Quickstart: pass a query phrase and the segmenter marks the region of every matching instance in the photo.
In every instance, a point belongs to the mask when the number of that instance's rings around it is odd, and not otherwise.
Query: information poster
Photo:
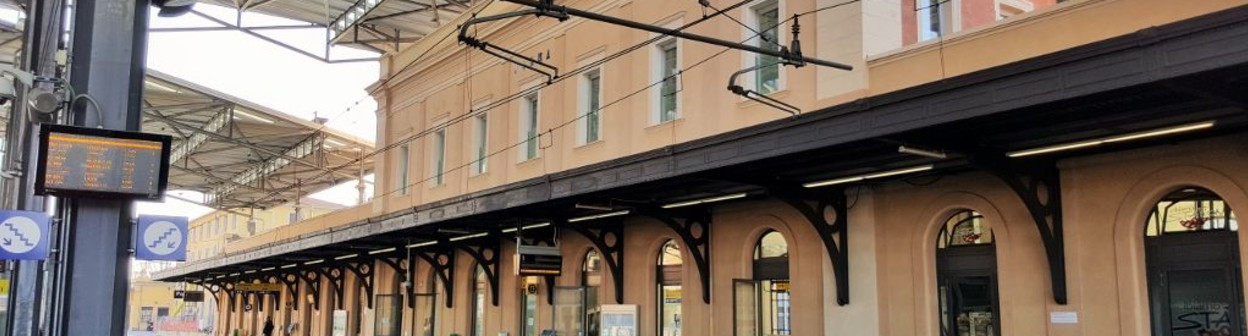
[[[601,336],[638,336],[638,332],[637,305],[601,305]]]
[[[347,336],[347,327],[348,315],[346,310],[333,310],[333,321],[331,335],[334,336]]]

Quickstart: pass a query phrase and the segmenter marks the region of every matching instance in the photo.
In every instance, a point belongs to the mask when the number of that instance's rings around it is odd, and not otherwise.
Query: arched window
[[[1238,225],[1234,213],[1222,198],[1208,190],[1199,188],[1184,188],[1166,195],[1154,205],[1144,225],[1151,320],[1154,336],[1181,330],[1190,335],[1246,335],[1244,328],[1243,300],[1237,231]]]
[[[681,308],[682,304],[682,283],[683,277],[682,266],[683,262],[680,247],[674,240],[668,240],[662,247],[657,259],[657,268],[656,273],[658,309],[658,327],[660,336],[680,336],[682,321]]]
[[[585,310],[583,324],[587,336],[599,336],[599,316],[600,312],[599,297],[599,291],[602,281],[602,262],[601,255],[595,250],[590,250],[585,257],[582,269],[581,282],[583,289],[583,306]]]
[[[485,336],[485,316],[486,299],[489,287],[487,283],[488,279],[484,268],[478,264],[475,268],[473,279],[474,286],[472,292],[472,331],[471,335],[476,336]]]
[[[792,335],[792,324],[788,243],[781,233],[772,231],[764,234],[754,246],[752,279],[738,280],[734,283],[734,311],[735,319],[734,334],[740,336],[753,336]]]
[[[940,229],[937,238],[937,267],[939,322],[942,336],[979,335],[1000,335],[1000,329],[998,316],[997,281],[993,232],[979,213],[969,210],[963,210],[948,218]]]

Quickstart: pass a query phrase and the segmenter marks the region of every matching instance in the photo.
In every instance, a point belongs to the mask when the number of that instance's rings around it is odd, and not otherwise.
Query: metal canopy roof
[[[175,139],[171,156],[170,189],[192,190],[204,193],[203,205],[220,209],[243,208],[266,208],[292,201],[298,197],[358,178],[372,171],[372,159],[360,157],[374,149],[370,142],[328,128],[321,124],[304,120],[149,68],[145,87],[142,131],[172,135]]]
[[[295,0],[200,0],[205,3],[233,8],[241,12],[253,12],[322,25],[330,28],[328,43],[360,47],[381,52],[394,52],[430,33],[444,22],[448,22],[462,14],[479,0],[327,0],[316,1]]]
[[[806,182],[926,164],[936,165],[932,172],[895,178],[920,185],[946,174],[976,169],[963,154],[1000,155],[1011,151],[1082,141],[1204,121],[1217,121],[1217,127],[1207,131],[1114,144],[1019,160],[1038,162],[1231,134],[1248,137],[1248,101],[1238,93],[1248,89],[1248,44],[1228,42],[1248,40],[1246,7],[1113,39],[925,85],[822,109],[794,119],[783,119],[677,145],[451,198],[230,254],[188,263],[155,276],[165,281],[239,280],[235,272],[308,261],[413,243],[445,241],[447,233],[501,232],[504,227],[591,214],[575,204],[641,209],[671,202],[742,192],[759,199]],[[910,144],[950,150],[951,157],[944,160],[899,153],[897,144]],[[1170,55],[1168,62],[1138,62],[1147,56]],[[1216,41],[1227,48],[1188,49]],[[352,261],[382,257],[369,255]],[[500,239],[493,235],[480,239]]]

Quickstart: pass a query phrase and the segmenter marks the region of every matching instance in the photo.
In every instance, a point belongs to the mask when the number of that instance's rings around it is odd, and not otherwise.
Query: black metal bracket
[[[306,283],[309,293],[313,296],[312,303],[313,309],[319,311],[320,305],[319,306],[321,284],[320,280],[321,274],[319,271],[313,270],[305,270],[298,274],[302,280]]]
[[[606,223],[601,223],[591,228],[590,225],[573,225],[563,221],[555,221],[557,226],[570,229],[589,239],[599,251],[612,276],[615,300],[617,304],[623,304],[624,280],[623,274],[624,264],[624,231],[622,221],[617,218]]]
[[[446,308],[453,308],[454,287],[453,276],[455,261],[455,254],[453,248],[441,247],[435,247],[431,249],[414,251],[414,254],[427,262],[431,267],[431,272],[435,272],[438,278],[442,283],[446,293],[445,300]]]
[[[709,244],[710,234],[711,212],[709,208],[703,207],[698,207],[685,210],[673,210],[657,208],[643,208],[636,210],[639,215],[650,217],[662,222],[677,233],[684,244],[698,269],[702,290],[703,301],[707,304],[711,303],[710,270],[711,265],[710,261],[711,253]]]
[[[298,301],[300,298],[299,288],[298,284],[300,279],[298,274],[293,273],[282,274],[279,279],[285,286],[289,294],[288,298],[291,310],[297,310],[298,305]]]
[[[491,235],[472,244],[465,242],[454,242],[450,244],[456,248],[463,251],[482,267],[485,272],[490,287],[492,304],[495,306],[499,305],[500,254],[501,250],[499,241],[496,234]]]
[[[270,301],[275,311],[281,310],[281,306],[279,303],[282,294],[280,290],[276,292],[267,293],[271,300]],[[278,275],[274,274],[265,277],[265,282],[277,284],[282,283],[281,279]]]
[[[502,60],[522,67],[546,76],[548,85],[560,76],[558,68],[533,57],[529,57],[489,43],[468,35],[468,29],[474,25],[511,18],[532,15],[539,17],[546,16],[555,18],[562,22],[570,18],[565,11],[542,9],[538,8],[481,17],[473,17],[459,26],[458,40],[465,45],[478,49]],[[552,0],[541,0],[547,2]]]
[[[351,263],[344,264],[344,268],[350,271],[355,275],[357,281],[355,283],[357,289],[362,288],[364,289],[367,296],[366,302],[369,309],[373,309],[374,279],[374,265],[369,261],[364,261],[353,264]]]
[[[222,287],[225,292],[226,292],[227,296],[227,301],[231,312],[237,312],[236,303],[236,297],[237,293],[234,289],[234,283],[226,282]]]
[[[198,284],[204,288],[210,293],[212,294],[213,299],[216,304],[220,305],[220,300],[219,295],[223,288],[219,285],[215,283],[207,282],[202,282]]]
[[[818,233],[831,260],[836,284],[837,304],[841,306],[848,305],[850,301],[848,255],[848,205],[843,189],[833,189],[828,192],[818,192],[796,187],[773,187],[768,188],[770,194],[789,205],[803,215]]]
[[[1024,165],[998,154],[977,154],[969,157],[972,164],[991,173],[1007,184],[1020,199],[1027,209],[1037,228],[1044,246],[1048,263],[1054,301],[1060,305],[1068,304],[1065,262],[1060,179],[1056,162],[1048,161],[1030,165]]]
[[[730,75],[729,79],[728,90],[734,94],[785,112],[795,117],[801,113],[801,109],[795,106],[758,92],[752,89],[746,89],[737,83],[737,79],[741,75],[749,73],[765,67],[776,65],[793,65],[795,64],[787,61],[782,61],[775,63],[758,65],[739,70]]]
[[[406,282],[407,284],[403,290],[408,303],[407,306],[410,308],[414,307],[414,283],[413,285],[414,273],[408,270],[412,270],[410,263],[406,258],[394,258],[379,258],[378,260],[388,265],[395,272],[396,280],[404,280],[399,283]]]

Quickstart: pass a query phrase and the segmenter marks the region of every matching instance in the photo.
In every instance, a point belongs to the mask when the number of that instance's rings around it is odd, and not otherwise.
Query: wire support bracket
[[[478,24],[531,15],[538,17],[552,17],[557,19],[561,22],[566,20],[570,17],[566,12],[557,10],[537,8],[489,16],[471,18],[459,26],[458,40],[463,44],[480,50],[499,59],[538,73],[547,77],[547,84],[551,83],[560,76],[558,68],[533,57],[526,56],[502,47],[481,40],[468,34],[468,29]],[[540,0],[544,3],[553,5],[552,0]]]

